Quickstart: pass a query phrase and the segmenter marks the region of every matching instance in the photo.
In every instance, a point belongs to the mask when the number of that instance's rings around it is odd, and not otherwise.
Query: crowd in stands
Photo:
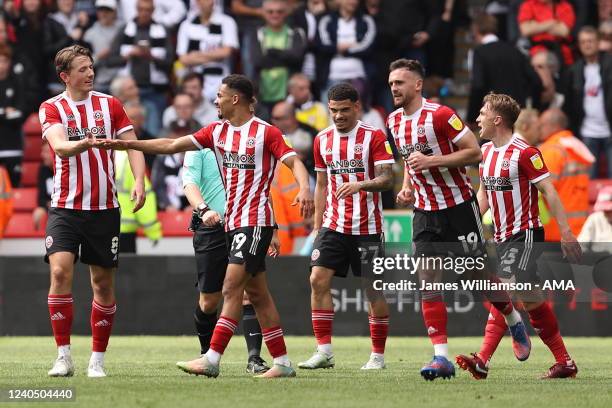
[[[23,181],[24,123],[44,100],[64,90],[52,66],[56,51],[75,42],[92,48],[96,72],[95,89],[121,99],[140,139],[186,135],[218,118],[213,103],[221,78],[232,72],[242,72],[254,80],[258,88],[258,102],[253,108],[257,115],[281,128],[311,170],[313,135],[331,124],[326,105],[326,89],[339,82],[349,81],[361,91],[363,112],[361,120],[381,129],[385,127],[385,115],[393,109],[387,79],[389,62],[402,57],[420,60],[426,68],[425,93],[429,98],[447,103],[462,113],[468,123],[474,123],[484,95],[492,91],[510,94],[525,108],[524,135],[542,133],[538,113],[555,108],[567,118],[566,130],[587,147],[594,159],[588,170],[590,179],[612,178],[612,0],[167,0],[0,0],[0,164],[8,174],[0,179],[18,189]],[[146,157],[158,209],[166,211],[184,210],[187,206],[180,181],[183,156]],[[456,63],[456,34],[461,27],[468,34],[471,48],[466,60],[470,93],[462,96],[456,77],[463,65]],[[38,185],[49,192],[49,159],[43,159]],[[33,220],[40,222],[45,204],[41,197]],[[304,226],[289,212],[283,216],[302,230]],[[6,189],[0,191],[0,214],[3,199]],[[386,206],[393,206],[393,198],[385,200]],[[464,98],[445,99],[454,93]],[[541,142],[543,137],[536,135],[533,143]]]

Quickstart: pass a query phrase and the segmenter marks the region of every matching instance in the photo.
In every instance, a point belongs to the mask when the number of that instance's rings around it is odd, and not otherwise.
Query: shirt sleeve
[[[394,159],[392,149],[385,135],[381,130],[374,131],[374,133],[370,143],[370,154],[372,158],[374,166],[382,164],[392,164],[395,162]]]
[[[434,119],[433,119],[436,135],[447,137],[452,143],[456,144],[469,130],[460,117],[450,108],[442,105],[434,114]]]
[[[523,151],[519,157],[519,170],[528,176],[527,177],[532,184],[534,184],[550,176],[550,174],[540,151],[534,147],[529,147]]]
[[[576,21],[576,16],[572,7],[570,3],[565,3],[565,7],[558,7],[561,9],[557,11],[557,17],[562,23],[566,25],[569,30],[571,30],[574,28]]]
[[[282,162],[287,158],[296,154],[292,148],[289,141],[284,137],[279,129],[275,127],[271,126],[266,133],[265,139],[265,144],[274,157],[278,160]]]
[[[527,21],[534,20],[534,14],[533,16],[531,5],[527,3],[522,3],[524,4],[521,4],[517,18],[519,24],[523,23]]]
[[[207,126],[202,128],[190,136],[193,143],[200,149],[208,148],[213,149],[214,147],[212,133],[213,135],[213,130],[218,123],[219,122],[213,122]]]
[[[202,174],[203,156],[201,151],[187,151],[185,155],[183,164],[184,170],[182,173],[182,177],[183,187],[189,184],[194,184],[199,187],[201,184]]]
[[[112,119],[114,126],[116,136],[118,136],[125,132],[133,129],[131,122],[128,117],[122,104],[117,98],[113,97],[112,100]]]
[[[177,41],[176,52],[177,56],[181,56],[187,54],[188,48],[188,41],[189,43],[188,35],[188,31],[190,22],[187,19],[180,24],[179,29],[177,35]]]
[[[319,171],[323,172],[327,171],[327,168],[324,161],[323,157],[321,156],[320,145],[320,137],[316,136],[314,140],[313,147],[313,152],[315,171]]]
[[[63,125],[60,115],[56,106],[45,102],[40,106],[39,111],[39,119],[42,129],[42,139],[46,138],[46,134],[51,127],[59,125]]]
[[[232,17],[227,16],[227,18],[224,23],[225,23],[222,42],[224,46],[234,48],[236,49],[239,48],[238,31],[237,25],[235,21]]]

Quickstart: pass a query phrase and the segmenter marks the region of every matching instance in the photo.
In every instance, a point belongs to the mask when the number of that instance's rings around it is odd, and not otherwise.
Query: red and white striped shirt
[[[508,144],[499,148],[495,148],[492,142],[482,145],[483,159],[479,167],[481,183],[486,192],[490,208],[493,216],[494,232],[494,238],[496,242],[501,242],[523,230],[542,227],[539,217],[538,200],[538,191],[534,184],[550,175],[541,155],[538,149],[529,145],[521,139],[514,135]]]
[[[114,168],[114,151],[91,148],[81,153],[64,159],[54,153],[53,157],[54,179],[54,186],[51,198],[51,207],[80,210],[102,210],[120,207],[116,195]],[[39,118],[42,128],[42,137],[45,138],[49,130],[56,126],[63,126],[67,140],[78,141],[90,135],[96,138],[114,138],[125,132],[133,129],[120,101],[109,95],[92,91],[86,99],[81,101],[72,101],[65,92],[42,103],[39,109]]]
[[[427,101],[423,98],[421,108],[409,116],[405,116],[403,108],[398,109],[390,114],[387,121],[387,125],[393,135],[397,148],[405,161],[413,151],[418,151],[425,155],[446,155],[459,150],[455,145],[469,130],[455,112],[449,107]],[[409,169],[409,173],[415,193],[415,208],[427,211],[433,211],[453,207],[470,199],[474,194],[464,167],[457,168],[435,167],[427,170],[417,171]]]
[[[225,230],[230,231],[241,227],[258,226],[273,226],[274,222],[272,209],[269,200],[270,187],[274,174],[276,163],[296,154],[285,139],[280,130],[256,117],[252,118],[240,127],[233,127],[228,120],[214,122],[190,136],[193,142],[199,149],[208,148],[214,150],[219,165],[226,191]]]
[[[327,190],[326,203],[322,226],[349,235],[363,235],[380,234],[382,230],[382,204],[380,192],[372,192],[362,191],[339,200],[336,196],[336,191],[342,183],[370,180],[375,178],[375,166],[381,164],[394,163],[391,147],[384,133],[359,121],[353,130],[345,134],[339,133],[334,125],[322,131],[316,136],[313,147],[315,170],[327,172]]]

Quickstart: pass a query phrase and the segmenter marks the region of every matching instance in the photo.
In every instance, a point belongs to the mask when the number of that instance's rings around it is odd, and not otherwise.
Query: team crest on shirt
[[[311,254],[311,259],[312,261],[316,261],[319,257],[320,255],[320,251],[318,249],[314,249]]]
[[[333,152],[331,148],[330,148],[328,149],[327,149],[325,153],[328,154],[332,154]]]
[[[418,126],[417,130],[417,134],[420,136],[426,135],[425,134],[425,130],[424,126]]]
[[[504,159],[502,163],[502,169],[504,170],[508,170],[510,168],[510,164],[509,160],[505,159]]]
[[[103,113],[100,111],[94,111],[94,118],[97,122],[98,121],[103,119]]]
[[[249,138],[247,141],[247,147],[251,148],[255,146],[255,139],[253,138]]]
[[[357,154],[361,154],[363,151],[363,146],[360,144],[356,144],[354,147],[354,152]]]
[[[538,153],[536,153],[530,157],[530,161],[531,161],[533,166],[536,170],[540,170],[543,168],[544,164],[542,160],[542,159]]]
[[[457,131],[459,131],[463,128],[463,124],[456,114],[454,114],[449,118],[448,122],[451,126],[451,127]]]
[[[52,246],[54,241],[52,237],[50,235],[46,237],[45,241],[45,245],[48,250],[51,246]]]
[[[75,119],[74,115],[71,113],[66,116],[66,117],[68,121],[74,121]]]
[[[224,140],[218,140],[217,142],[217,146],[223,148],[224,146]]]

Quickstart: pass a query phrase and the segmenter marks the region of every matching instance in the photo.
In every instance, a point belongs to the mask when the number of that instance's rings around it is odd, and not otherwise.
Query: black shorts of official
[[[193,240],[193,245],[196,259],[197,277],[196,285],[201,293],[213,293],[220,292],[222,289],[228,263],[228,254],[225,233],[221,226],[215,227],[208,227],[200,224],[194,233]]]
[[[478,206],[473,196],[470,200],[449,208],[432,211],[426,211],[415,209],[413,217],[413,242],[414,256],[424,256],[428,257],[456,255],[463,256],[481,256],[485,254],[485,244],[482,224]]]
[[[382,234],[364,235],[351,235],[342,233],[326,228],[321,228],[318,233],[313,245],[313,250],[311,256],[311,268],[315,266],[320,266],[334,270],[334,276],[343,277],[347,277],[349,266],[351,269],[355,277],[373,278],[372,265],[374,257],[384,257],[384,241]]]
[[[256,226],[254,227],[243,227],[227,232],[226,237],[226,242],[229,249],[229,264],[236,264],[245,265],[245,269],[249,274],[253,275],[266,270],[265,260],[273,234],[273,227],[263,226]]]
[[[119,255],[120,215],[120,208],[92,211],[66,209],[60,208],[50,208],[47,221],[45,244],[46,249],[45,262],[49,262],[48,256],[57,252],[72,252],[75,256],[75,262],[80,257],[82,263],[107,268],[117,267]]]
[[[533,282],[537,283],[540,280],[537,272],[537,262],[542,253],[542,242],[544,242],[544,228],[522,230],[505,241],[497,244],[498,263],[497,270],[497,275],[501,280],[520,283]]]

